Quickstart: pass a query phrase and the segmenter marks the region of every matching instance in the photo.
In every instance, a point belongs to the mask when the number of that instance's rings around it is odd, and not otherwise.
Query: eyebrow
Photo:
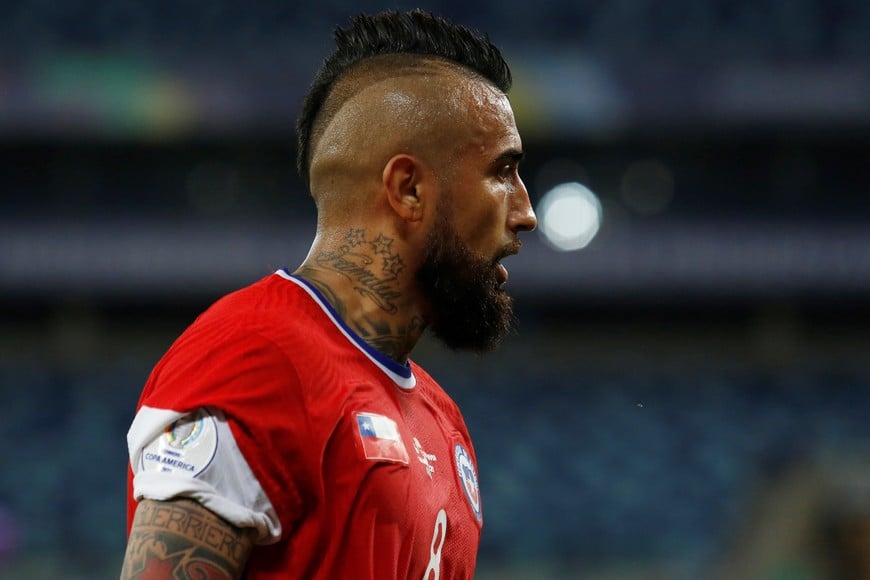
[[[500,155],[495,159],[494,163],[498,164],[506,161],[519,162],[525,158],[525,153],[520,150],[516,149],[511,149],[506,151]]]

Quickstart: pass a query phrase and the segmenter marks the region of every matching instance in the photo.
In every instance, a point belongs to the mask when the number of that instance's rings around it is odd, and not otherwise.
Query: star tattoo
[[[382,271],[383,269],[384,274],[388,274],[394,277],[398,277],[398,276],[404,268],[404,264],[401,258],[397,255],[383,257]]]
[[[362,245],[365,241],[365,229],[351,229],[348,233],[347,237],[347,241],[348,245],[352,247],[356,247]]]
[[[391,252],[391,247],[393,239],[384,237],[382,234],[379,234],[371,244],[373,250],[378,254],[386,256],[389,256]]]

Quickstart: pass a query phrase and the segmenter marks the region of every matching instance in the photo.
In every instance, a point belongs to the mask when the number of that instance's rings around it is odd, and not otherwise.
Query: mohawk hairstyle
[[[419,9],[408,12],[388,11],[372,16],[363,14],[352,18],[348,28],[337,27],[334,32],[336,50],[325,59],[306,96],[296,123],[297,139],[297,169],[301,178],[308,186],[312,143],[316,129],[335,114],[335,110],[324,111],[324,106],[337,82],[348,71],[367,59],[388,55],[403,55],[402,62],[416,54],[421,62],[428,57],[450,62],[489,82],[504,93],[508,92],[512,84],[511,72],[500,51],[488,37]]]

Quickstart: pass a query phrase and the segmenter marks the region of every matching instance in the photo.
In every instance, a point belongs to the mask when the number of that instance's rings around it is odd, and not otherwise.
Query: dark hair
[[[508,92],[512,83],[511,72],[501,53],[488,37],[419,9],[408,12],[389,11],[374,15],[359,15],[352,18],[348,28],[337,27],[334,33],[336,50],[325,59],[305,98],[296,124],[297,138],[297,170],[305,183],[309,184],[310,151],[313,131],[324,104],[337,81],[345,72],[364,60],[383,55],[417,55],[450,61],[487,80],[504,93]]]

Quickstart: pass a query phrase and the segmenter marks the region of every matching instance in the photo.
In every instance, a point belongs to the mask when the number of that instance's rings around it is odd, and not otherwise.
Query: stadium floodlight
[[[599,231],[603,215],[602,206],[597,196],[583,184],[575,182],[560,184],[549,190],[541,199],[536,210],[539,222],[539,231],[546,242],[559,251],[570,251],[582,249],[588,245]]]

